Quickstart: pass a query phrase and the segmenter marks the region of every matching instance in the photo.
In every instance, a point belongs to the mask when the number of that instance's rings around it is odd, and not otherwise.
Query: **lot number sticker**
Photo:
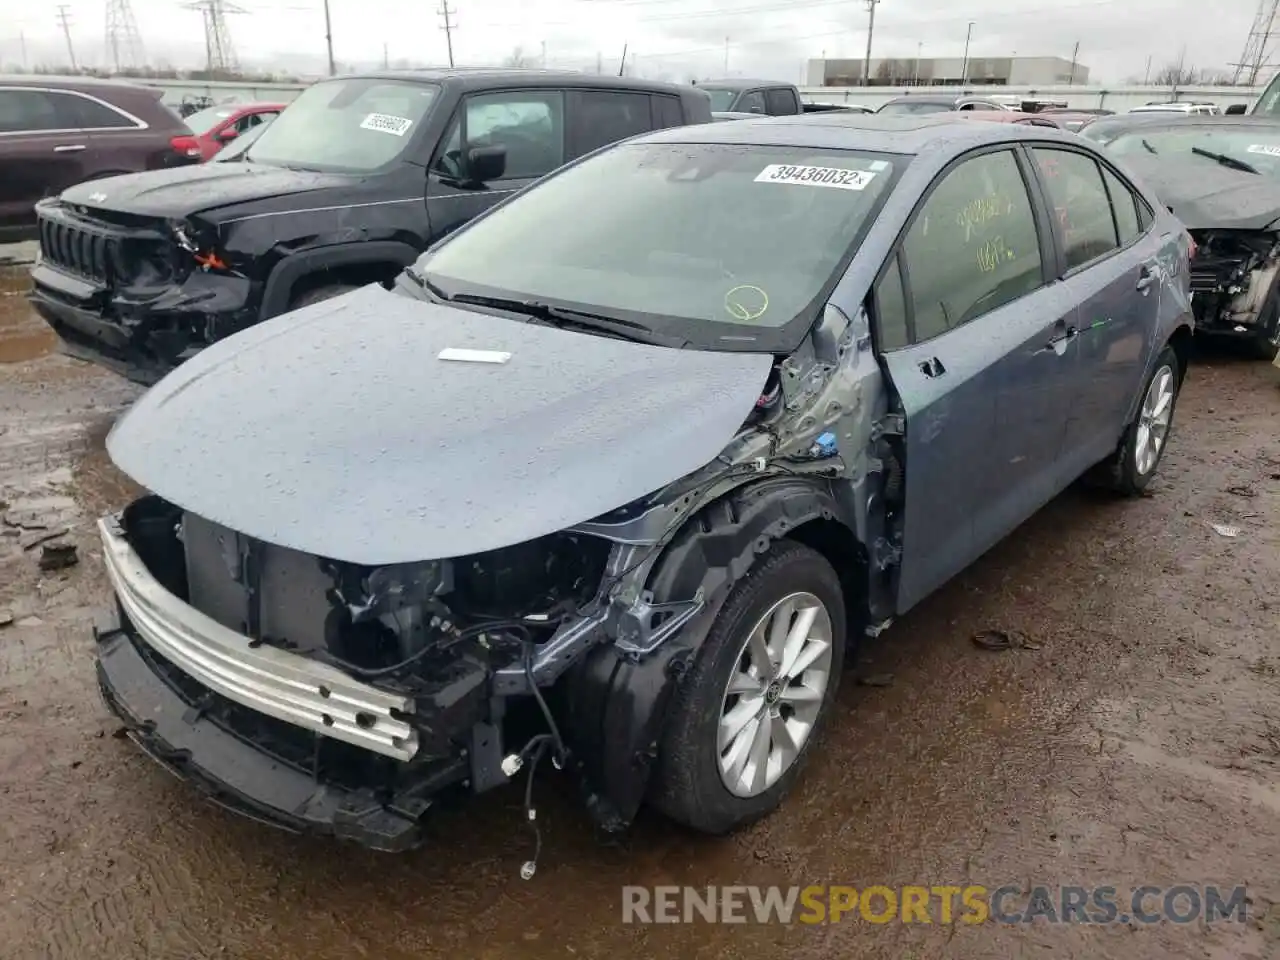
[[[768,166],[755,178],[755,182],[783,183],[861,191],[875,178],[875,173],[868,171],[798,165],[773,164]]]
[[[1247,153],[1262,154],[1275,157],[1280,157],[1280,145],[1268,144],[1255,144],[1247,147]]]
[[[412,125],[413,121],[409,119],[380,113],[369,113],[359,125],[363,129],[379,131],[401,137],[405,135]]]

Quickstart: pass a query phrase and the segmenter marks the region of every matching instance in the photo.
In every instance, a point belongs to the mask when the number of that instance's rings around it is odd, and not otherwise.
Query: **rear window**
[[[196,135],[205,134],[234,115],[234,110],[223,108],[209,108],[192,114],[186,118],[186,123],[189,129]]]

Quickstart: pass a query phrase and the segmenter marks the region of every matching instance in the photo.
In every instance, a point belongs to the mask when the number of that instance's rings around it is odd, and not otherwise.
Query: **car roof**
[[[658,81],[624,78],[575,71],[505,68],[447,68],[443,69],[390,70],[353,73],[322,79],[319,83],[335,82],[345,79],[384,79],[449,85],[467,90],[484,89],[516,82],[528,87],[561,86],[635,90],[671,93],[687,93],[697,89],[687,85]]]
[[[40,74],[0,74],[0,86],[14,86],[37,87],[52,89],[65,89],[91,93],[97,91],[105,91],[126,89],[138,91],[153,91],[158,89],[152,85],[115,78],[102,78],[86,76],[63,76]]]
[[[1058,124],[1050,117],[1044,116],[1039,113],[1008,110],[1002,112],[990,111],[976,111],[958,112],[958,118],[962,121],[980,121],[1002,123],[1016,123],[1037,118],[1047,121],[1055,126]]]
[[[907,116],[832,112],[773,117],[760,117],[728,123],[702,124],[664,129],[636,138],[636,142],[675,143],[703,143],[733,145],[769,145],[819,149],[861,149],[866,151],[911,155],[938,141],[953,141],[965,148],[1020,139],[1064,138],[1078,144],[1075,135],[1049,127],[998,123],[970,123],[958,116],[944,115]]]

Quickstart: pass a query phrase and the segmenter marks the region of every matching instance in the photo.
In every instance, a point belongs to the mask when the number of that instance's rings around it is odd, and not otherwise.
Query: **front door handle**
[[[1068,346],[1079,334],[1079,329],[1073,325],[1065,326],[1064,331],[1061,335],[1051,338],[1046,345],[1046,350],[1051,350],[1060,356],[1064,355]]]
[[[941,361],[935,356],[919,362],[918,366],[922,373],[928,378],[935,378],[945,374],[945,368]]]
[[[1144,264],[1140,269],[1139,277],[1135,285],[1136,289],[1141,292],[1145,296],[1156,279],[1154,271],[1148,265]]]
[[[86,145],[82,144],[71,144],[67,145],[61,145],[54,147],[54,153],[66,153],[82,151],[86,149]]]

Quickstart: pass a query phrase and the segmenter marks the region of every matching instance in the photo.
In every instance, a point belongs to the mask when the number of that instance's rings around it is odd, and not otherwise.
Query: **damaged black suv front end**
[[[119,212],[61,199],[48,199],[37,206],[41,254],[32,272],[31,302],[37,311],[62,339],[67,353],[105,366],[136,381],[149,385],[201,348],[257,320],[254,285],[245,273],[232,269],[216,252],[215,227],[198,221]]]

